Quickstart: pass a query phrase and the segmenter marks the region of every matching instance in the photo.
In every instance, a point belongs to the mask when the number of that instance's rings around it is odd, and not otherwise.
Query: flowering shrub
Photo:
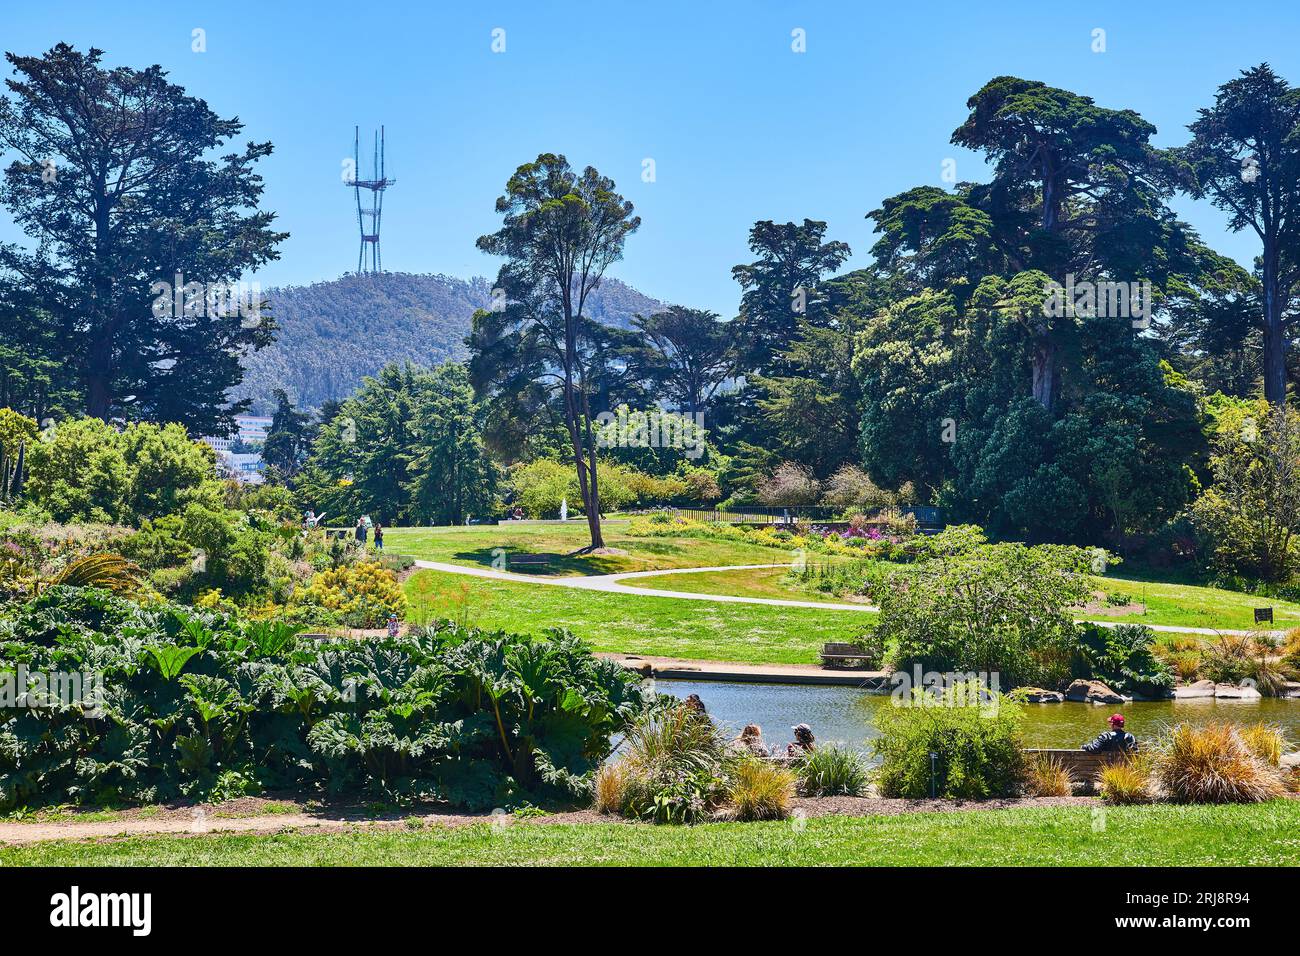
[[[323,571],[316,575],[307,589],[295,595],[292,603],[296,605],[314,605],[335,613],[344,624],[354,627],[382,627],[391,614],[404,615],[406,608],[406,598],[394,574],[377,563],[366,561]]]

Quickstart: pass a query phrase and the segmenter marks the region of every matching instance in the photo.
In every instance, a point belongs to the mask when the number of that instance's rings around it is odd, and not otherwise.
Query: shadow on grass
[[[616,555],[574,555],[549,552],[532,552],[517,547],[483,548],[458,552],[454,555],[457,560],[471,563],[491,569],[504,549],[505,567],[499,569],[519,574],[534,574],[540,576],[551,576],[568,573],[589,576],[616,573],[627,569],[626,558]],[[546,559],[544,563],[521,563],[516,558]]]

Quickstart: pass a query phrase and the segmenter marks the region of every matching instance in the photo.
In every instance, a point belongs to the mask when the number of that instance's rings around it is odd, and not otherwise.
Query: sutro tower
[[[397,180],[385,178],[384,157],[384,129],[381,125],[381,130],[376,134],[372,162],[372,179],[364,180],[356,178],[360,171],[359,127],[355,127],[354,142],[354,161],[353,178],[344,184],[354,188],[356,198],[360,243],[357,274],[365,272],[377,273],[382,271],[382,258],[380,250],[380,231],[384,191]],[[370,190],[369,209],[363,204],[362,190]]]

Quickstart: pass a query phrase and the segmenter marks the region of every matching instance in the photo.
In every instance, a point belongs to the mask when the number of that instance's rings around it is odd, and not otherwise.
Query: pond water
[[[809,723],[818,742],[838,742],[866,751],[875,732],[872,722],[876,708],[888,705],[890,697],[843,686],[762,684],[657,679],[657,690],[681,698],[698,693],[711,716],[735,736],[746,723],[758,723],[768,746],[783,746],[793,739],[791,729],[796,723]],[[1208,699],[1135,702],[1104,706],[1076,703],[1026,705],[1025,739],[1030,747],[1073,748],[1104,730],[1109,715],[1118,711],[1126,715],[1126,728],[1141,740],[1151,737],[1167,725],[1183,721],[1199,724],[1215,721],[1245,724],[1264,721],[1281,727],[1294,749],[1300,742],[1300,700],[1263,699],[1255,702]]]

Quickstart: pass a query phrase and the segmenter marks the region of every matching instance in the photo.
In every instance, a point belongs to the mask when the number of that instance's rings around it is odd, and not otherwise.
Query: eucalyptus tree
[[[479,250],[506,259],[498,274],[493,310],[477,314],[471,337],[471,372],[477,390],[522,389],[527,380],[557,391],[590,534],[589,550],[603,548],[596,443],[592,423],[594,394],[611,389],[610,377],[622,378],[619,336],[592,321],[584,310],[609,265],[621,259],[626,239],[641,226],[631,203],[616,192],[614,182],[590,166],[577,174],[562,155],[545,153],[517,168],[495,206],[503,218],[501,229],[477,239]]]

